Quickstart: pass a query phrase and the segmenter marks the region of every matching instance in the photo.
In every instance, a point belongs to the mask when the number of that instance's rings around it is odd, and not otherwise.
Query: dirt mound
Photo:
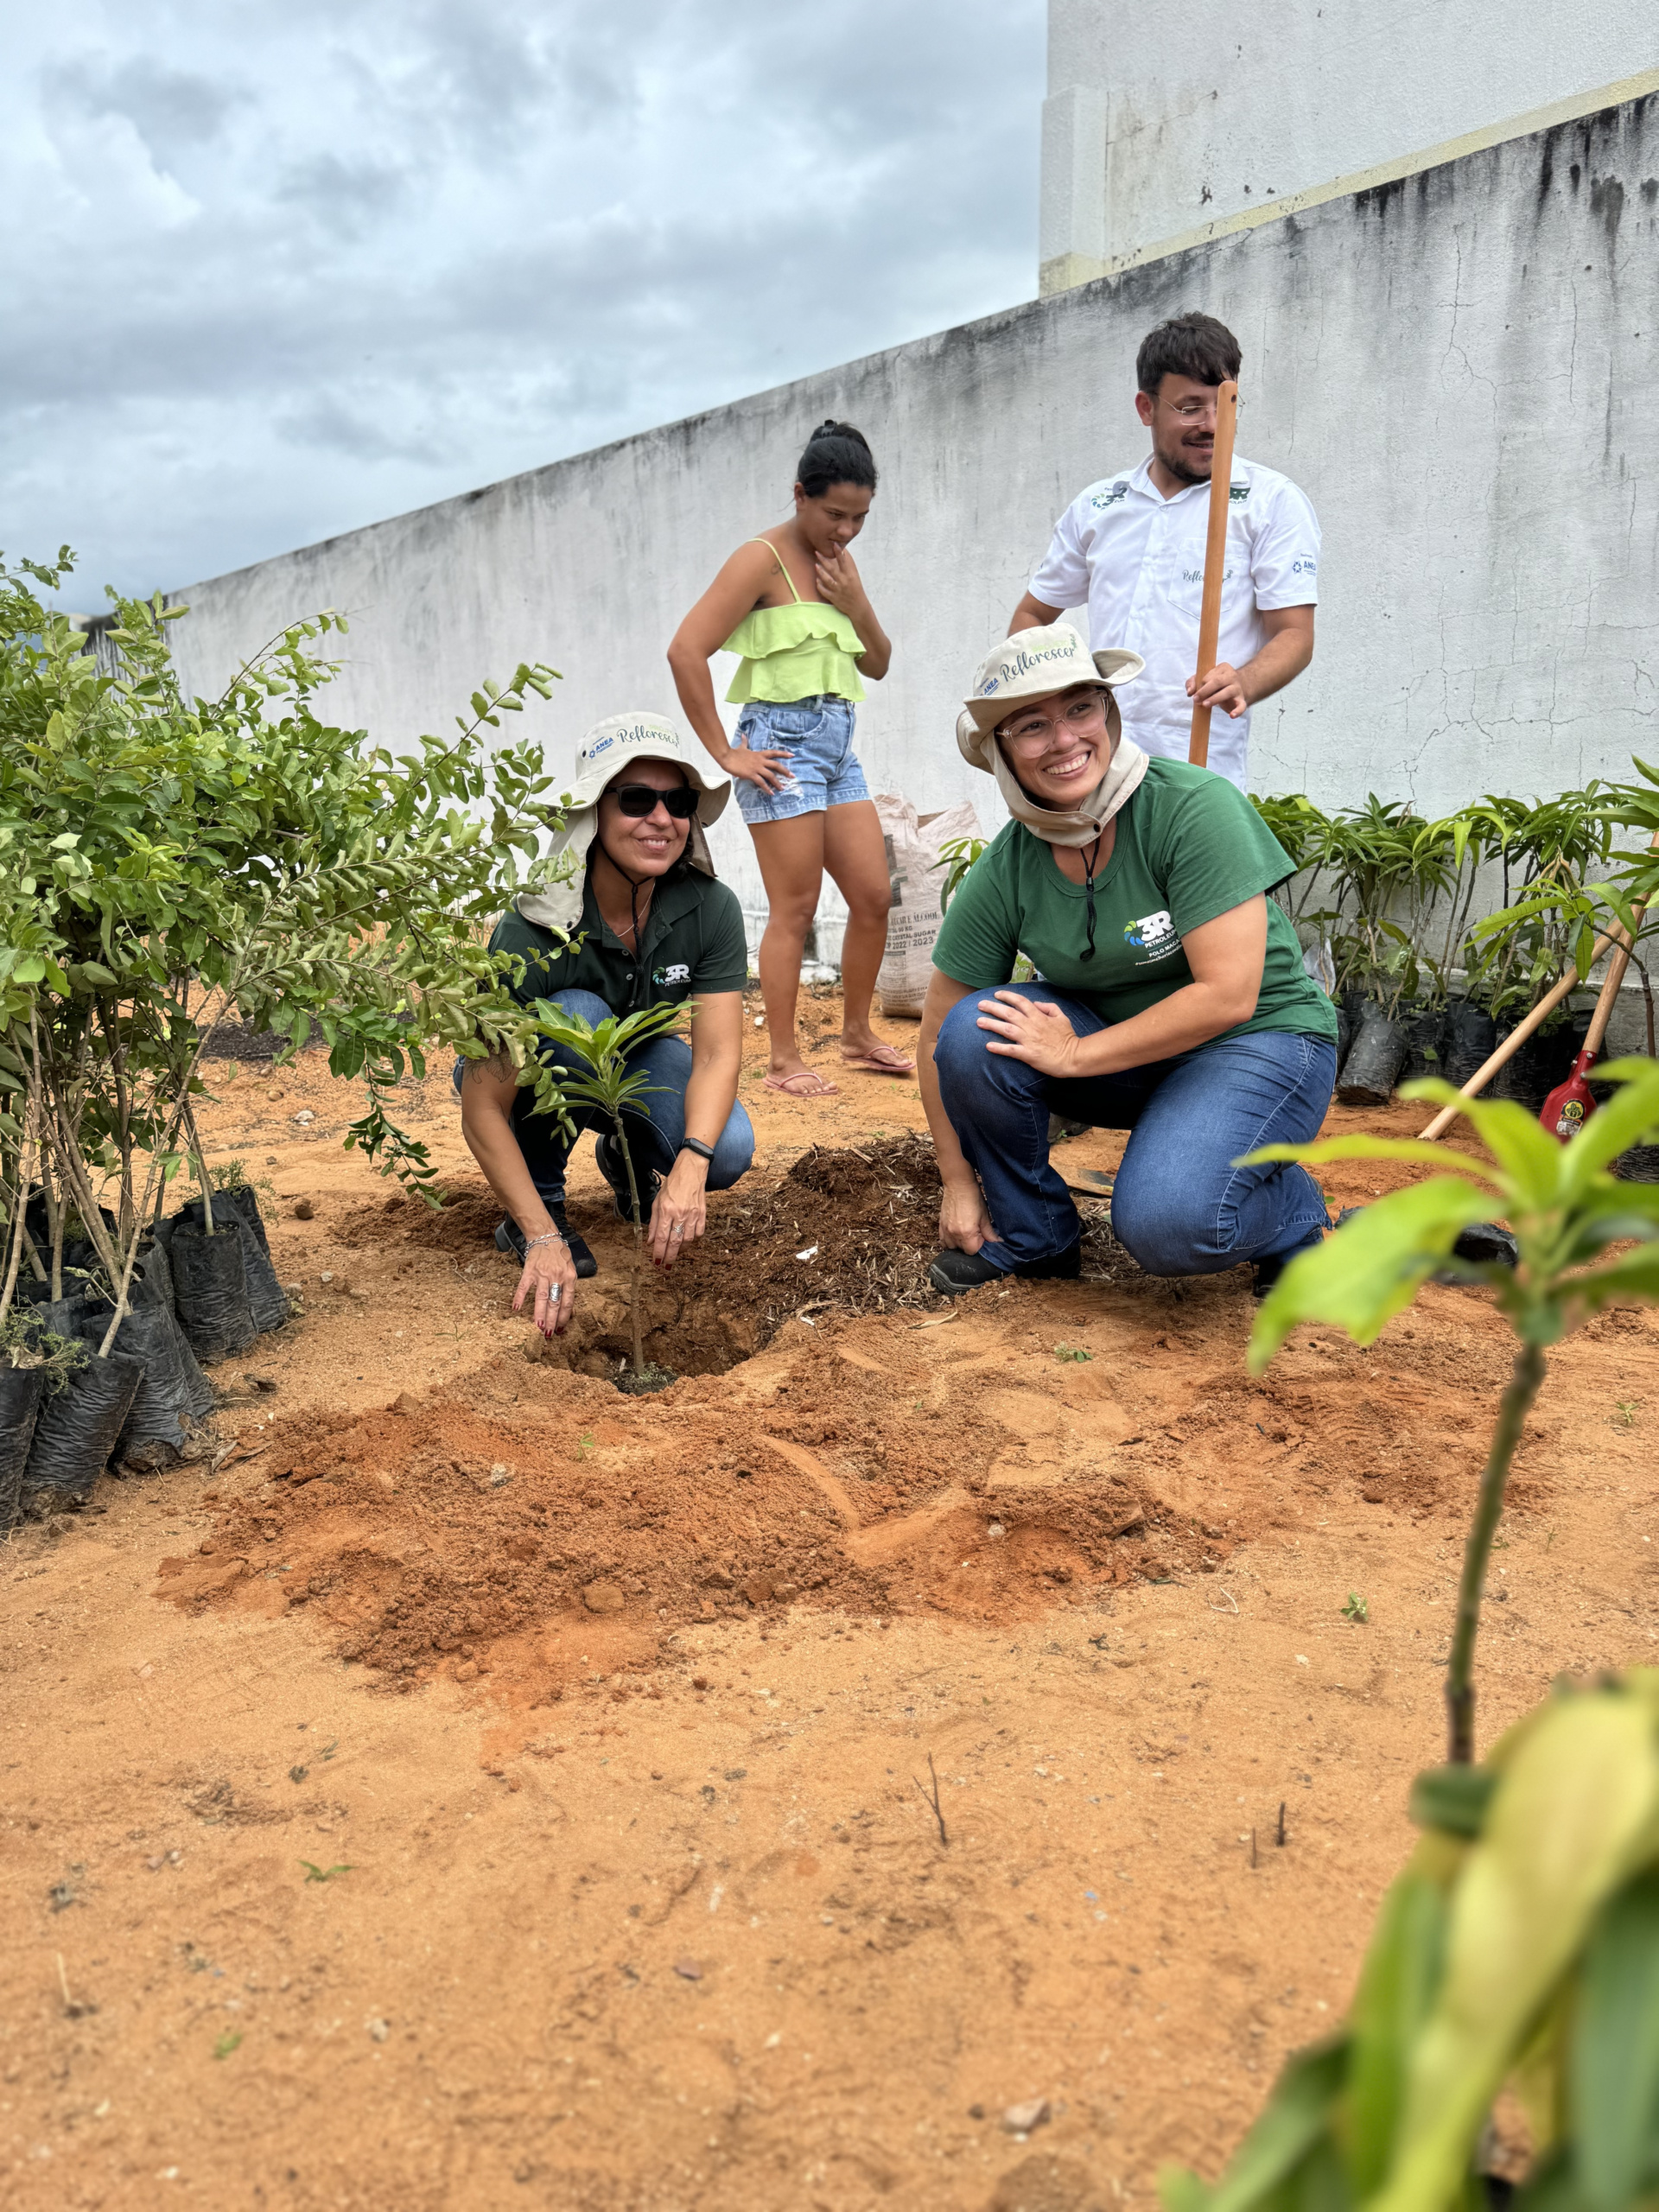
[[[951,1305],[926,1289],[939,1185],[931,1146],[915,1137],[806,1151],[784,1173],[712,1199],[708,1236],[670,1273],[642,1282],[646,1353],[683,1378],[652,1399],[625,1399],[613,1385],[627,1344],[629,1231],[600,1198],[571,1211],[601,1258],[601,1276],[582,1285],[573,1328],[550,1347],[535,1335],[436,1394],[373,1413],[285,1418],[257,1491],[226,1506],[211,1551],[171,1563],[164,1588],[181,1603],[309,1606],[332,1623],[340,1651],[411,1685],[440,1667],[517,1668],[533,1694],[558,1688],[557,1625],[612,1615],[643,1660],[673,1626],[793,1601],[880,1617],[921,1610],[1000,1622],[1052,1604],[1057,1588],[1090,1605],[1113,1584],[1218,1573],[1237,1536],[1296,1516],[1336,1490],[1415,1510],[1473,1471],[1469,1392],[1500,1387],[1505,1351],[1492,1316],[1461,1291],[1426,1294],[1445,1313],[1433,1334],[1406,1322],[1385,1351],[1310,1332],[1253,1383],[1240,1357],[1254,1313],[1241,1271],[1179,1286],[1141,1278],[1091,1208],[1083,1282],[992,1284]],[[341,1224],[346,1241],[424,1246],[449,1263],[493,1233],[496,1203],[476,1185],[437,1215],[400,1199],[360,1205]],[[511,1261],[487,1256],[503,1312],[517,1273]]]
[[[531,1636],[518,1656],[535,1675],[534,1635],[560,1616],[611,1615],[648,1630],[800,1599],[880,1616],[923,1607],[975,1618],[1012,1618],[1052,1601],[1056,1586],[1084,1589],[1169,1568],[1166,1518],[1129,1477],[1086,1464],[1060,1489],[1026,1478],[1024,1459],[986,1497],[995,1454],[1043,1401],[1011,1407],[982,1359],[962,1363],[927,1331],[883,1339],[879,1363],[854,1343],[859,1324],[791,1330],[767,1357],[728,1376],[684,1380],[655,1400],[626,1401],[597,1380],[517,1362],[498,1362],[453,1395],[348,1420],[318,1414],[293,1422],[257,1492],[226,1503],[209,1549],[166,1563],[162,1592],[192,1606],[250,1599],[266,1611],[304,1604],[333,1624],[340,1653],[412,1683],[445,1662],[477,1664],[491,1643]],[[1056,1369],[1056,1388],[1075,1397],[1082,1380]]]

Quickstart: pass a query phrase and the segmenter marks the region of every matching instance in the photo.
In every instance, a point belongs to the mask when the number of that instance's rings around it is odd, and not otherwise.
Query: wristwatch
[[[684,1137],[682,1141],[680,1150],[689,1150],[707,1162],[712,1162],[715,1147],[693,1137]]]

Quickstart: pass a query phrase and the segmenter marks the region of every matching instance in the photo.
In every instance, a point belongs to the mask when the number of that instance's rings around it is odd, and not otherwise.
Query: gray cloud
[[[141,21],[95,0],[73,22],[18,32],[0,101],[0,181],[35,218],[14,245],[14,311],[0,329],[0,378],[12,401],[0,457],[0,543],[27,551],[70,538],[84,555],[78,601],[95,604],[98,585],[176,586],[1027,297],[1034,289],[1037,139],[1044,51],[1041,0],[849,0],[831,16],[812,0],[777,0],[764,11],[702,0],[628,0],[605,10],[565,0],[362,0],[347,12],[324,0],[257,0],[231,12],[204,0],[161,0]],[[155,62],[156,48],[191,57],[188,72]]]
[[[168,168],[181,149],[204,146],[217,137],[228,113],[242,96],[236,90],[197,74],[174,69],[140,54],[113,66],[92,57],[79,57],[42,73],[48,95],[78,106],[90,117],[120,115],[133,125],[158,168]]]

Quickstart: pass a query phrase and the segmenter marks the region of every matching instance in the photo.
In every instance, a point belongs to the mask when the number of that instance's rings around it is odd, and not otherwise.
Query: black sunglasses
[[[687,821],[695,814],[700,793],[690,786],[683,785],[664,790],[645,785],[630,784],[618,786],[612,794],[617,800],[621,814],[631,818],[643,818],[651,815],[660,803],[673,819]]]

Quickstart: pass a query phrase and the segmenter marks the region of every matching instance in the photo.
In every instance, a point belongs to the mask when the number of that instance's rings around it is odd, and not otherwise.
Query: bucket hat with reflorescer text
[[[588,729],[577,749],[574,785],[561,800],[565,824],[553,837],[548,857],[556,868],[553,880],[520,894],[515,904],[522,918],[542,927],[570,931],[580,921],[588,854],[598,829],[598,801],[607,786],[636,763],[654,760],[678,768],[700,795],[683,854],[684,864],[713,879],[716,874],[704,831],[727,807],[731,788],[729,779],[714,772],[671,721],[647,712],[629,712],[607,718]]]

